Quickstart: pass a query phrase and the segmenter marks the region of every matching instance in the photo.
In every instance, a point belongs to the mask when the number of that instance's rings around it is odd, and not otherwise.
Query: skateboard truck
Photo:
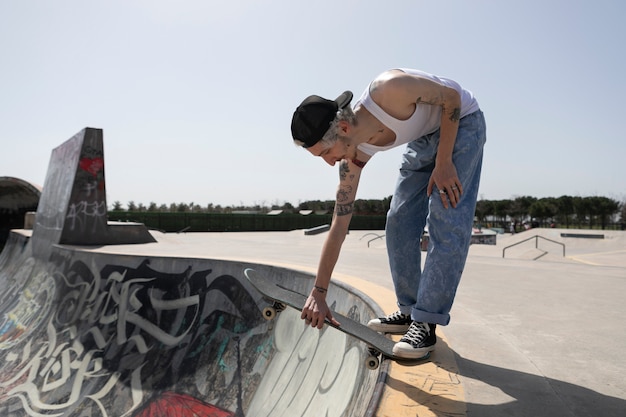
[[[413,366],[426,360],[430,358],[430,352],[428,352],[422,356],[418,358],[397,358],[399,357],[392,358],[386,355],[382,352],[371,346],[368,346],[368,356],[366,357],[365,364],[368,369],[373,370],[378,369],[382,359],[386,357],[401,365],[408,366]]]
[[[368,352],[369,356],[366,357],[365,363],[367,368],[371,370],[375,370],[379,367],[380,363],[380,358],[382,354],[383,353],[371,347],[368,347]]]
[[[272,305],[270,306],[265,307],[262,312],[263,313],[263,317],[268,321],[270,321],[274,319],[278,313],[286,309],[286,305],[277,301],[274,301]]]

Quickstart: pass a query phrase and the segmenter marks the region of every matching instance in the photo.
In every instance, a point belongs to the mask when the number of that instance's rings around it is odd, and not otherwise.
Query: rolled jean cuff
[[[411,316],[412,320],[419,322],[432,323],[443,325],[448,325],[450,321],[450,314],[442,314],[426,312],[415,308],[412,308],[411,312]]]
[[[413,310],[412,306],[407,306],[398,304],[398,308],[401,313],[406,316],[410,316],[411,315]]]

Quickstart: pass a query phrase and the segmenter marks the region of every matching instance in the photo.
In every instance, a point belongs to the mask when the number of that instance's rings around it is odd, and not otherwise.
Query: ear
[[[349,136],[349,133],[351,129],[351,125],[346,121],[345,120],[341,120],[338,124],[338,132],[339,136],[343,136],[344,137]]]

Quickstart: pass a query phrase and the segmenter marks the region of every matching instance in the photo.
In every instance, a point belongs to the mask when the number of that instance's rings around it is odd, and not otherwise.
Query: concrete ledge
[[[600,239],[604,239],[604,234],[596,234],[576,233],[561,233],[560,236],[564,238],[587,238]]]
[[[326,232],[330,229],[330,224],[325,224],[327,225],[323,225],[308,229],[307,228],[304,232],[305,235],[316,235],[321,233]]]

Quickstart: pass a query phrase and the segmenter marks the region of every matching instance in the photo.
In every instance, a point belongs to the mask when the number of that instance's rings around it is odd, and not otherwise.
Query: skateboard
[[[366,367],[373,370],[378,368],[383,357],[403,365],[410,366],[422,363],[430,357],[430,352],[419,358],[405,358],[394,355],[393,348],[395,342],[384,335],[371,329],[366,326],[338,313],[333,311],[331,315],[342,325],[336,326],[326,320],[326,324],[359,340],[367,345],[368,353],[365,362]],[[248,268],[243,272],[246,278],[271,304],[263,309],[262,313],[265,319],[271,320],[288,307],[301,311],[308,297],[300,293],[284,287],[259,273],[253,269]]]

